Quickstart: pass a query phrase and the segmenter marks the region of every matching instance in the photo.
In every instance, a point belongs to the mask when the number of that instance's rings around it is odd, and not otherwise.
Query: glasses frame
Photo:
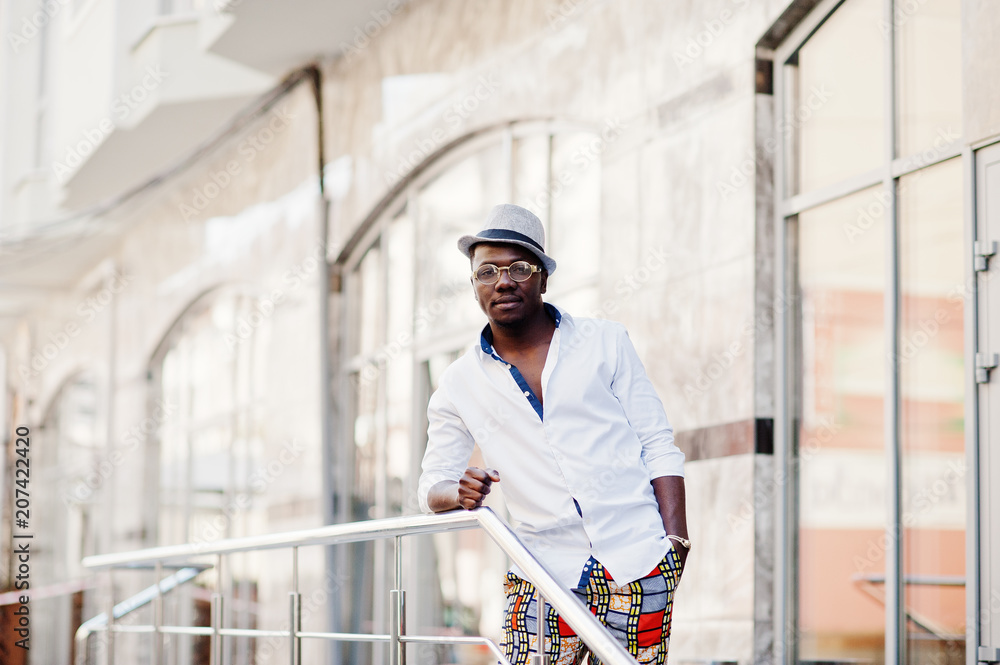
[[[500,271],[507,270],[509,278],[516,283],[522,283],[528,281],[536,273],[542,272],[542,268],[537,265],[529,263],[530,262],[522,260],[513,262],[508,266],[496,266],[495,264],[487,263],[481,264],[472,274],[473,279],[486,286],[490,286],[495,284],[500,281]],[[479,278],[478,273],[484,266],[492,266],[498,270],[497,279],[491,282],[485,282]],[[526,264],[531,268],[531,272],[522,280],[515,279],[510,272],[510,268],[519,264]]]

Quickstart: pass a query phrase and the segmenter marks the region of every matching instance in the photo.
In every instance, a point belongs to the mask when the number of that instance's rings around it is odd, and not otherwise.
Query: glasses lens
[[[510,265],[509,270],[510,277],[515,281],[520,282],[527,280],[532,275],[532,266],[528,263],[521,260]]]
[[[496,282],[498,278],[499,272],[498,268],[496,266],[489,264],[484,264],[477,270],[476,275],[477,279],[484,284],[491,284]]]

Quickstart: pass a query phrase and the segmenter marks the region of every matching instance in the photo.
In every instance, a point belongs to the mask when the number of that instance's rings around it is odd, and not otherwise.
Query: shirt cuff
[[[674,451],[660,456],[653,460],[647,460],[647,466],[651,479],[659,477],[670,476],[685,477],[684,467],[685,455],[681,450],[675,449]]]
[[[461,474],[457,477],[452,473],[444,471],[424,472],[420,477],[417,492],[418,503],[421,510],[425,513],[433,513],[428,504],[428,497],[430,489],[438,483],[446,481],[457,482],[461,479]]]

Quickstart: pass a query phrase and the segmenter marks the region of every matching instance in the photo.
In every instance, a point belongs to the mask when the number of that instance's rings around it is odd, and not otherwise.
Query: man
[[[459,239],[459,250],[470,258],[476,297],[488,320],[477,345],[445,370],[428,406],[428,440],[418,492],[423,509],[436,512],[480,507],[492,484],[500,482],[517,533],[533,555],[567,587],[573,590],[641,663],[665,663],[673,596],[688,550],[682,453],[673,443],[672,427],[622,325],[598,319],[578,319],[542,301],[556,262],[544,253],[544,229],[536,216],[524,208],[504,203],[490,211],[483,231]],[[516,568],[507,574],[503,648],[509,660],[519,665],[536,652],[536,593]],[[549,606],[544,647],[553,664],[580,662],[587,648]],[[475,443],[479,444],[488,469],[467,467]]]

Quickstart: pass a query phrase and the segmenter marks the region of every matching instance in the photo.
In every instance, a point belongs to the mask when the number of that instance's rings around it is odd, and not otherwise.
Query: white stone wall
[[[758,334],[771,332],[759,310],[758,267],[770,265],[771,245],[759,247],[758,202],[755,186],[757,101],[754,84],[754,45],[787,3],[725,1],[691,4],[649,2],[471,3],[424,2],[409,6],[366,43],[360,43],[327,69],[327,155],[349,172],[348,184],[334,195],[335,238],[346,239],[408,169],[464,133],[520,120],[540,118],[583,122],[599,133],[609,121],[625,130],[602,146],[602,259],[601,302],[613,303],[607,316],[625,322],[678,432],[773,416],[770,386],[755,387]],[[768,457],[743,454],[688,463],[689,518],[696,545],[676,603],[672,656],[678,662],[715,659],[750,661],[769,650],[770,577],[755,569],[756,559],[770,552],[770,516],[759,528],[752,513],[755,465],[768,465]],[[402,90],[385,82],[406,80],[411,86]]]
[[[697,3],[566,1],[562,3],[420,0],[393,14],[391,21],[323,67],[325,153],[329,169],[333,256],[399,181],[449,143],[481,129],[533,118],[581,122],[599,133],[610,123],[621,128],[601,147],[602,299],[616,305],[607,315],[626,324],[679,433],[772,415],[758,408],[755,380],[758,261],[771,248],[758,246],[758,209],[752,173],[739,175],[755,148],[754,44],[787,4],[786,0],[715,0]],[[292,120],[260,151],[245,142],[271,122],[267,115],[194,167],[108,217],[126,229],[98,254],[90,283],[46,298],[4,338],[9,382],[31,401],[26,418],[37,422],[64,380],[83,367],[93,367],[114,408],[103,411],[112,440],[147,417],[150,392],[145,373],[158,346],[183,312],[207,292],[237,288],[258,294],[280,289],[288,296],[269,319],[267,423],[272,457],[290,436],[308,441],[308,449],[269,486],[267,532],[319,525],[318,294],[315,271],[293,288],[283,277],[314,255],[318,231],[314,108],[307,86],[301,86],[276,108]],[[688,466],[689,516],[695,547],[677,599],[672,657],[674,662],[715,659],[751,660],[764,629],[755,581],[760,531],[740,510],[751,496],[761,457],[743,454],[692,461]],[[114,472],[113,548],[128,549],[151,543],[143,501],[147,449],[128,456]],[[128,283],[93,320],[79,321],[79,307],[102,289],[100,262],[128,276]],[[69,322],[79,325],[69,344],[24,381],[17,370]],[[284,618],[283,581],[260,590],[261,605],[275,607],[274,622]]]

